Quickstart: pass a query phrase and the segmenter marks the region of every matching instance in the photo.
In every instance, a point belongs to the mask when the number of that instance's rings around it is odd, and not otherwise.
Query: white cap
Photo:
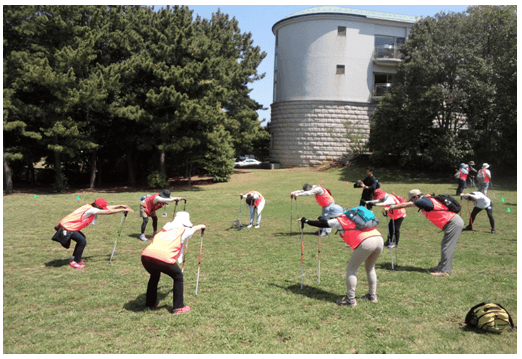
[[[193,226],[191,222],[190,221],[190,217],[189,213],[184,211],[179,211],[181,212],[177,212],[175,217],[173,221],[169,222],[164,225],[163,229],[168,231],[176,228],[191,227]]]

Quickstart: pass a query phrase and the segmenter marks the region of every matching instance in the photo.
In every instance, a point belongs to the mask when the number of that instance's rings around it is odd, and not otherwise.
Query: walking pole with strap
[[[305,223],[301,222],[301,289],[303,289],[303,273],[304,247],[304,242],[303,238],[304,230],[304,224]]]
[[[391,258],[391,262],[392,270],[394,270],[393,255],[392,241],[392,237],[390,236],[389,223],[390,220],[388,214],[386,213],[385,215],[387,219],[387,223],[388,237],[388,246],[390,250]]]
[[[175,202],[175,208],[173,216],[173,220],[174,220],[176,213],[177,207],[179,200],[180,199],[175,200],[176,204]]]
[[[186,239],[186,244],[184,246],[183,261],[181,269],[182,273],[184,272],[184,268],[187,256],[188,250],[188,248],[189,238]]]
[[[116,247],[119,237],[120,237],[124,222],[128,212],[126,211],[125,210],[122,214],[120,225],[117,236],[114,246],[109,262],[109,264],[111,264],[113,256],[115,252]]]
[[[183,211],[185,211],[187,199],[186,197],[183,198],[184,202],[184,206]]]
[[[319,240],[317,248],[318,267],[317,268],[317,285],[320,285],[321,283],[321,231],[318,232],[320,233],[316,236]]]
[[[292,233],[292,229],[293,215],[293,203],[292,201],[293,195],[291,195],[291,202],[290,200],[291,204],[291,211],[290,226],[290,233]]]
[[[393,230],[393,234],[391,235],[395,236],[395,241],[394,239],[395,247],[395,254],[396,266],[398,266],[398,253],[397,249],[398,247],[398,243],[396,242],[397,238],[397,236],[395,230],[395,220],[392,219]],[[393,261],[392,262],[393,264]]]
[[[201,229],[201,240],[199,256],[198,263],[197,281],[196,286],[196,291],[195,295],[197,298],[199,280],[200,268],[202,251],[203,239],[205,228]]]

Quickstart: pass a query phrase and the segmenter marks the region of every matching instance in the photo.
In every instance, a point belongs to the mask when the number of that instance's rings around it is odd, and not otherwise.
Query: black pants
[[[400,228],[403,221],[404,217],[394,220],[390,220],[388,224],[388,246],[392,240],[394,234],[395,236],[395,241],[396,245],[398,245],[400,236]]]
[[[489,207],[485,209],[487,213],[490,222],[491,228],[491,230],[495,230],[495,221],[493,217],[493,202]],[[474,207],[470,217],[470,221],[468,226],[471,227],[473,222],[474,223],[475,223],[475,219],[478,213],[482,211],[482,209],[477,207]]]
[[[161,274],[161,273],[165,273],[173,279],[173,309],[184,308],[183,299],[183,274],[177,263],[173,264],[169,264],[146,256],[141,256],[142,263],[144,267],[150,275],[150,277],[147,288],[146,299],[146,306],[152,308],[157,304],[157,289]]]
[[[147,218],[143,218],[141,229],[141,234],[144,234],[148,223],[148,216]],[[157,232],[157,228],[158,220],[157,216],[154,216],[152,217],[153,221],[153,231],[156,232]]]
[[[461,196],[460,195],[466,187],[466,181],[462,179],[458,179],[458,183],[459,183],[456,193],[457,196]]]
[[[79,231],[77,231],[72,233],[70,239],[76,242],[76,245],[73,254],[73,260],[78,263],[81,261],[83,252],[87,244],[85,236]]]

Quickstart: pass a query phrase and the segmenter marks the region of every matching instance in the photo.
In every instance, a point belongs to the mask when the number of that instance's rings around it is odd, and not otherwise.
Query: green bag
[[[508,326],[512,328],[516,328],[510,315],[500,304],[483,302],[471,308],[466,315],[465,322],[469,327],[476,327],[487,332],[500,333]]]

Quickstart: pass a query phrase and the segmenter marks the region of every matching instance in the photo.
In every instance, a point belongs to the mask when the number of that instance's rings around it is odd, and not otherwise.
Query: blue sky
[[[275,38],[271,30],[273,25],[278,21],[289,15],[299,11],[313,7],[328,5],[367,10],[425,17],[432,17],[439,12],[464,12],[469,5],[426,5],[422,6],[414,5],[347,5],[345,1],[343,5],[330,3],[321,5],[220,5],[194,5],[188,4],[189,9],[194,10],[193,17],[195,18],[198,14],[203,18],[211,18],[212,14],[220,8],[222,13],[228,14],[230,18],[235,17],[239,24],[242,33],[250,32],[254,41],[254,46],[259,46],[267,55],[258,68],[258,73],[265,73],[265,77],[261,80],[257,81],[250,86],[252,91],[250,96],[267,109],[258,111],[260,121],[266,119],[263,125],[270,121],[270,106],[272,102],[273,80],[273,70]],[[163,5],[155,5],[156,11]]]

